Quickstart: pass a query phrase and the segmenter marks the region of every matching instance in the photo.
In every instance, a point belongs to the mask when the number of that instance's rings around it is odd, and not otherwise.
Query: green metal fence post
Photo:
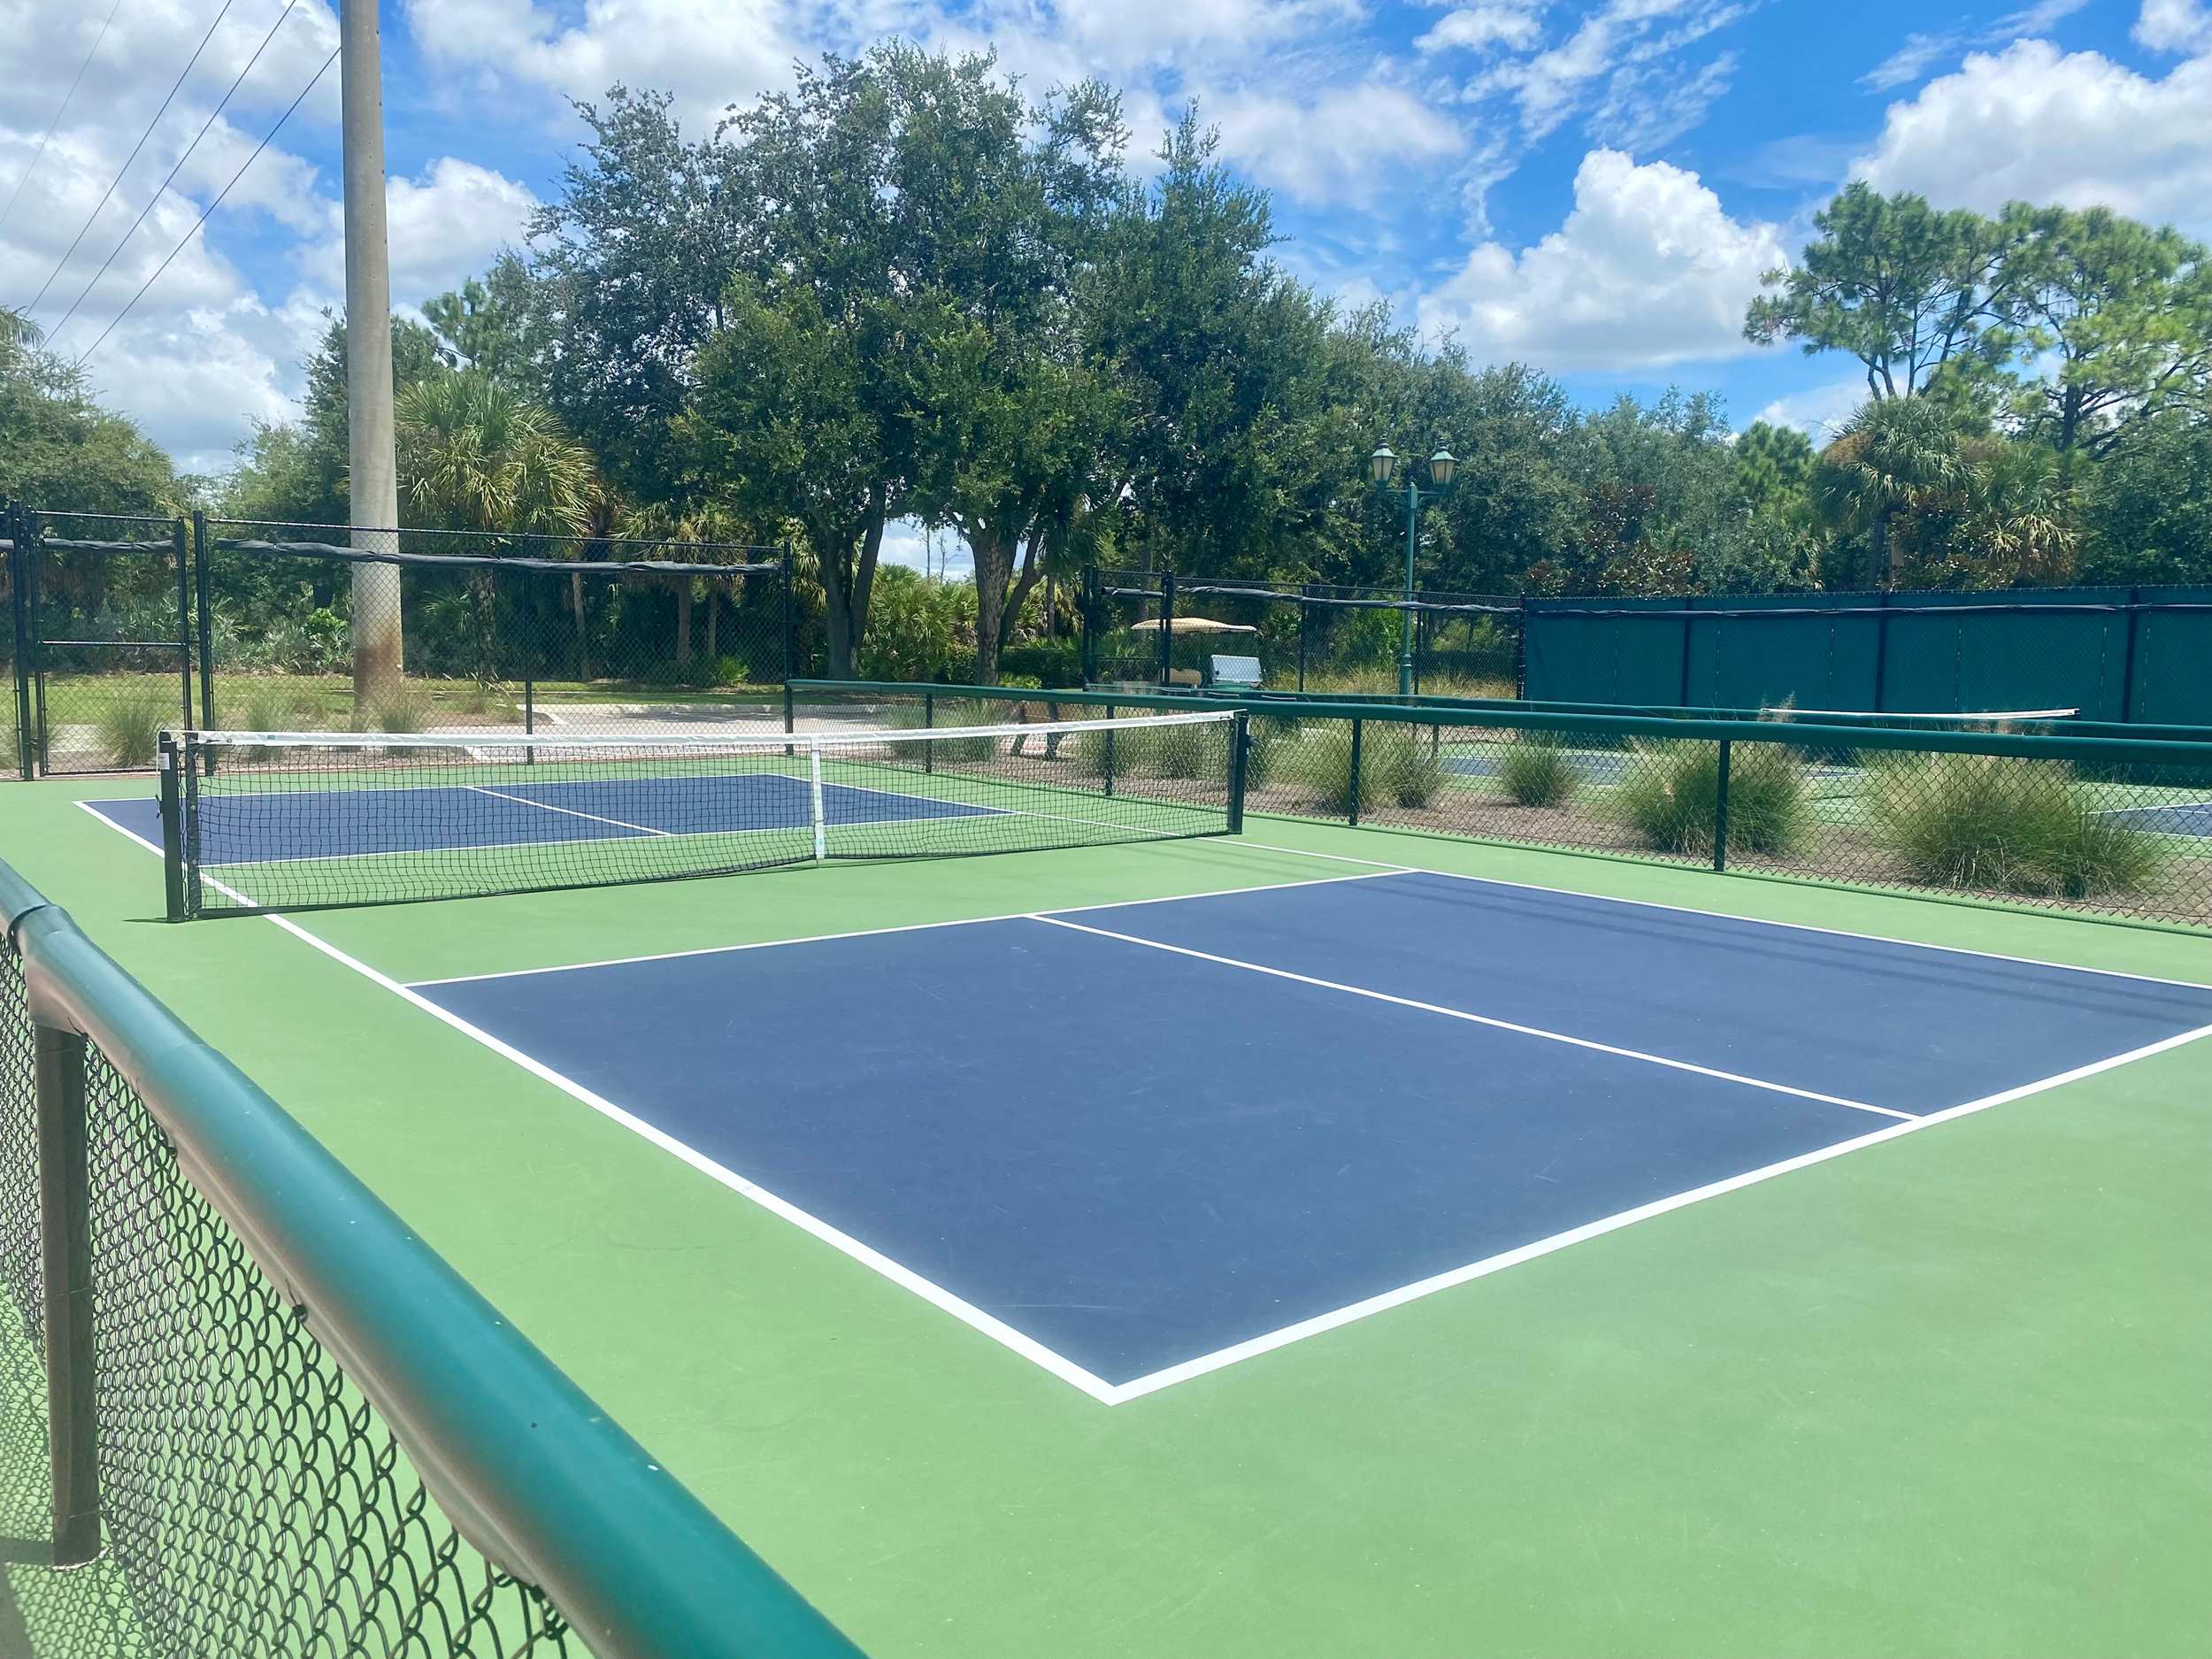
[[[1876,619],[1875,653],[1872,710],[1880,712],[1886,706],[1886,687],[1890,630],[1888,611],[1891,595],[1886,590],[1874,596],[1874,603],[1878,613]]]
[[[1094,565],[1083,568],[1080,593],[1080,633],[1079,643],[1079,672],[1082,684],[1087,687],[1096,683],[1098,677],[1098,637],[1102,609],[1102,581],[1098,567]]]
[[[23,559],[23,594],[28,618],[26,639],[27,667],[34,697],[29,719],[35,726],[30,740],[38,770],[42,775],[51,772],[42,615],[42,585],[40,568],[41,526],[37,510],[26,506],[19,511],[17,544]]]
[[[934,693],[925,691],[923,698],[924,729],[933,729]],[[922,746],[926,773],[933,772],[934,744],[926,741]]]
[[[1309,620],[1311,610],[1310,603],[1312,584],[1304,585],[1298,607],[1297,689],[1302,695],[1306,688],[1309,642]]]
[[[1525,700],[1529,611],[1526,594],[1518,596],[1514,672],[1514,698],[1517,701]]]
[[[795,604],[793,557],[790,546],[786,543],[781,553],[781,602],[784,721],[787,735],[795,730],[795,714],[792,684],[795,671]]]
[[[1171,570],[1162,573],[1160,591],[1161,612],[1160,620],[1159,683],[1164,689],[1171,685],[1171,661],[1172,626],[1175,615],[1176,574]]]
[[[25,548],[24,511],[19,503],[9,503],[4,525],[10,543],[12,623],[14,639],[12,695],[15,706],[17,764],[20,779],[28,781],[34,774],[31,724],[30,659],[27,591],[29,560]]]
[[[2138,639],[2138,629],[2141,603],[2139,588],[2131,588],[2128,593],[2118,719],[2124,722],[2132,721]]]
[[[1718,743],[1713,858],[1713,867],[1716,872],[1724,872],[1726,866],[1728,818],[1732,752],[1732,740],[1723,738]]]
[[[193,687],[194,628],[192,616],[187,521],[180,515],[172,520],[171,541],[175,566],[177,611],[176,641],[180,653],[180,706],[183,726],[189,727],[195,719]]]
[[[212,729],[216,726],[211,612],[212,590],[207,518],[204,511],[195,510],[191,516],[193,582],[196,611],[196,627],[201,691],[200,718],[203,729]]]
[[[1110,724],[1115,716],[1115,707],[1111,703],[1104,705],[1104,718],[1109,724],[1104,737],[1102,767],[1103,774],[1103,794],[1110,797],[1114,793],[1116,748],[1116,730]]]
[[[1362,773],[1363,720],[1355,718],[1351,722],[1351,749],[1349,762],[1348,797],[1348,822],[1350,826],[1356,826],[1358,823]]]
[[[100,1535],[86,1085],[87,1041],[81,1034],[41,1022],[34,1029],[35,1080],[38,1126],[39,1201],[49,1420],[53,1563],[58,1567],[91,1563],[100,1553]]]

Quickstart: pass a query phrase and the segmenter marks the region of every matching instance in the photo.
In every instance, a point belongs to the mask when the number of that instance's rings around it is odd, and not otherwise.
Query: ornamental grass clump
[[[1671,740],[1634,744],[1621,780],[1614,792],[1616,810],[1644,846],[1660,852],[1704,856],[1713,850],[1719,794],[1718,744],[1708,741]],[[1781,744],[1739,743],[1732,749],[1728,793],[1728,849],[1771,856],[1785,856],[1802,843],[1812,818],[1801,759]]]
[[[2114,814],[2100,812],[2082,795],[2073,767],[2066,764],[1970,753],[1869,756],[1869,817],[1880,841],[1904,864],[1914,880],[1933,886],[2003,892],[2022,896],[2077,899],[2138,891],[2149,884],[2165,859],[2156,840]]]

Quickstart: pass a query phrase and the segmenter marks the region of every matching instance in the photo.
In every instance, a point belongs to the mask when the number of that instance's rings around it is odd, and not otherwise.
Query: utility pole
[[[350,540],[358,549],[393,551],[398,517],[378,0],[340,0]],[[396,565],[361,563],[353,568],[351,618],[356,710],[364,713],[396,695],[403,676],[401,577]]]

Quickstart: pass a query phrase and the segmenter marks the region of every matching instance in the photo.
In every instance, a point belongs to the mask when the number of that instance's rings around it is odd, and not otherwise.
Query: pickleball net
[[[189,732],[165,740],[161,758],[162,833],[173,917],[411,902],[721,875],[784,865],[854,859],[931,858],[1077,848],[1234,833],[1241,826],[1244,714],[1211,710],[1131,718],[790,733],[776,737],[616,739],[488,734]]]

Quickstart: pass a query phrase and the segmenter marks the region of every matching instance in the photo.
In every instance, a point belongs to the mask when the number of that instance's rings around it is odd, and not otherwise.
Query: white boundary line
[[[1646,899],[1630,898],[1525,881],[1417,866],[1246,840],[1240,843],[1261,849],[1340,863],[1365,865],[1398,873],[1430,875],[1462,881],[1696,916],[1830,936],[1862,940],[1896,947],[2007,962],[2035,967],[2211,992],[2212,982],[2187,980],[2070,964],[1969,948],[1905,939]],[[2022,911],[2032,919],[2063,919],[2058,915],[2038,918],[2032,912]],[[1526,850],[1541,852],[1560,850],[1532,847]],[[1874,895],[1912,898],[1908,895]]]
[[[1106,1405],[1119,1405],[1173,1386],[1622,1228],[1871,1146],[2063,1086],[2211,1036],[2210,1024],[2055,1075],[1897,1124],[1591,1222],[1117,1385],[1107,1382],[987,1313],[631,1115],[277,914],[263,918],[556,1087],[956,1317]],[[90,816],[158,856],[161,849],[78,801]],[[1392,866],[1377,873],[1409,872],[1409,867]],[[1133,904],[1176,902],[1170,898],[1129,902]]]
[[[2045,1079],[1897,1124],[1616,1214],[1377,1295],[1114,1386],[1114,1403],[1122,1403],[1531,1260],[1683,1208],[1991,1108],[2062,1086],[2212,1035],[2212,1025],[2206,1025]]]
[[[870,928],[561,964],[456,976],[410,982],[417,987],[560,973],[643,963],[767,949],[881,935],[1031,919],[1034,912],[1023,911]],[[1376,879],[1397,872],[1380,870],[1360,874],[1271,883],[1075,907],[1068,913],[1078,914],[1250,893]]]
[[[1033,912],[1027,919],[1135,945],[1553,1042],[1733,1083],[1762,1090],[1905,1121],[1916,1119],[1916,1114],[1694,1064],[1646,1052],[1243,960],[1071,921],[1063,915]]]
[[[543,810],[634,831],[649,836],[673,839],[677,833],[604,816],[539,802],[480,785],[472,784],[460,787],[471,792]],[[510,845],[540,845],[533,841]],[[274,861],[239,861],[242,863],[260,864]],[[308,862],[300,858],[284,862]]]

